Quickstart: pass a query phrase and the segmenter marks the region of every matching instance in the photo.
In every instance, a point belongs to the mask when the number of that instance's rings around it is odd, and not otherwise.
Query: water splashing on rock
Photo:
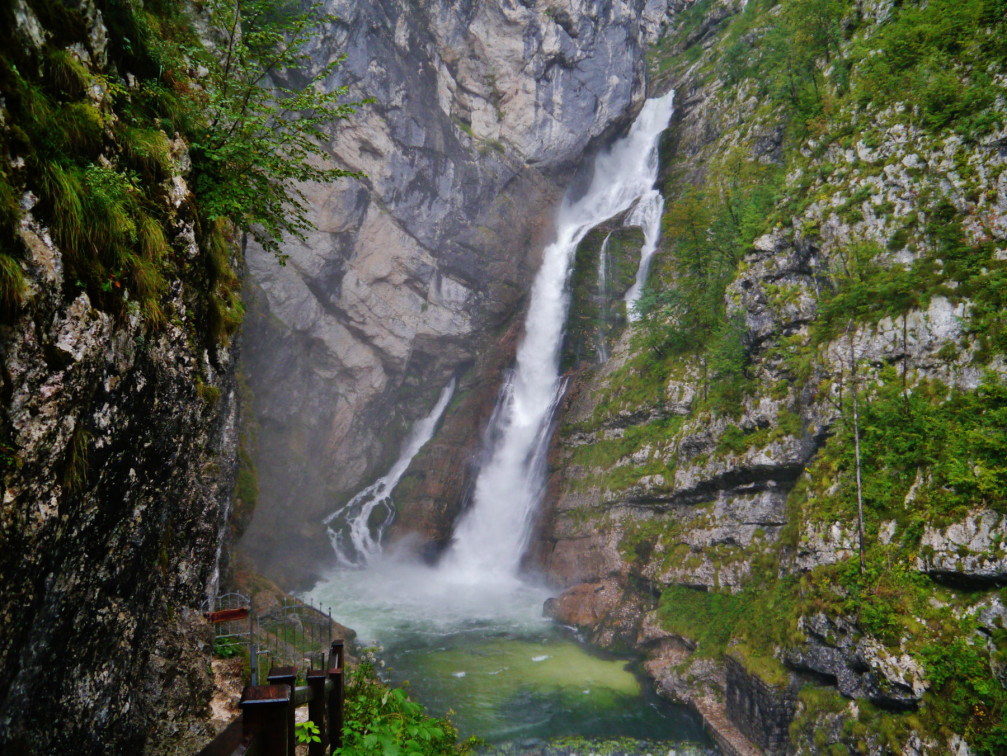
[[[397,460],[385,475],[358,493],[345,505],[332,513],[324,520],[331,543],[340,564],[349,567],[363,567],[381,553],[381,540],[383,533],[394,517],[394,508],[391,495],[417,453],[431,438],[444,411],[453,395],[456,381],[452,379],[442,390],[437,402],[429,414],[415,425],[405,442]]]
[[[556,240],[544,250],[542,264],[533,284],[524,337],[517,354],[516,368],[504,389],[502,411],[498,413],[499,428],[491,436],[496,439],[489,462],[483,467],[476,482],[473,504],[457,526],[452,546],[442,561],[442,570],[460,582],[474,583],[516,581],[520,562],[528,541],[534,512],[543,492],[545,463],[554,412],[564,386],[559,374],[559,356],[569,304],[567,285],[573,256],[579,242],[594,227],[634,206],[653,195],[658,166],[658,139],[670,120],[673,108],[673,92],[664,97],[648,100],[628,134],[596,157],[591,185],[581,197],[565,199],[558,213]],[[649,198],[645,206],[652,207],[655,203]]]

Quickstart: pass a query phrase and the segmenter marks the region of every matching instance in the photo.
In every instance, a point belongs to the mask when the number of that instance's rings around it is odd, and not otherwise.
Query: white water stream
[[[435,405],[429,414],[415,425],[404,443],[398,459],[384,476],[358,493],[346,504],[325,518],[324,523],[335,553],[340,564],[349,567],[365,566],[381,553],[381,536],[395,514],[391,495],[417,453],[432,437],[438,423],[454,392],[456,382],[454,378],[443,388]]]
[[[625,296],[627,319],[631,322],[637,320],[635,305],[640,296],[648,275],[652,257],[657,247],[661,229],[661,223],[664,207],[664,198],[655,188],[643,195],[625,222],[625,226],[636,226],[642,228],[644,233],[644,244],[641,250],[641,259],[634,284],[630,287]]]
[[[609,316],[608,287],[608,267],[609,263],[608,248],[612,232],[609,232],[603,241],[600,249],[597,273],[597,288],[599,299],[601,303],[602,319],[601,325],[596,335],[599,364],[603,364],[608,361],[609,357],[607,339]]]
[[[647,102],[627,135],[595,158],[593,179],[587,191],[575,200],[565,199],[558,213],[556,239],[544,250],[542,264],[532,287],[531,302],[525,321],[525,336],[517,352],[516,368],[504,391],[504,408],[499,414],[499,434],[489,462],[480,471],[471,508],[457,527],[451,549],[442,561],[442,570],[462,583],[499,583],[516,578],[544,481],[544,464],[554,410],[563,388],[557,371],[569,300],[567,285],[573,256],[579,242],[593,227],[623,212],[651,193],[658,171],[658,139],[672,117],[673,93]]]
[[[625,297],[629,306],[638,298],[659,236],[663,199],[653,187],[658,173],[658,139],[671,120],[673,93],[647,101],[627,135],[596,156],[590,186],[578,199],[565,198],[556,217],[556,239],[544,250],[542,263],[533,284],[524,337],[517,353],[516,366],[504,386],[487,438],[492,447],[476,481],[472,504],[458,524],[450,547],[436,572],[451,585],[515,585],[537,505],[543,492],[545,458],[551,435],[552,417],[564,389],[559,373],[559,359],[569,303],[568,281],[577,245],[592,228],[632,208],[625,225],[643,227],[645,239],[636,281]],[[452,380],[430,415],[415,427],[393,469],[324,520],[337,557],[343,566],[365,566],[381,553],[380,537],[394,513],[389,498],[417,451],[428,441],[455,387]],[[598,278],[605,277],[605,244],[601,255]]]

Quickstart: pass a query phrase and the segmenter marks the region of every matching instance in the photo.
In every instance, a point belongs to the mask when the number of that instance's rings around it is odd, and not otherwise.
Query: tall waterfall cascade
[[[523,341],[518,349],[515,369],[501,392],[501,410],[496,415],[498,426],[488,437],[495,439],[488,462],[482,467],[476,483],[472,505],[458,524],[451,547],[441,563],[441,569],[459,582],[477,584],[515,580],[531,531],[534,512],[540,500],[545,480],[545,463],[553,416],[563,388],[559,372],[559,358],[569,302],[567,284],[576,247],[591,228],[636,206],[633,216],[644,215],[655,247],[661,207],[653,198],[658,168],[658,141],[672,117],[674,92],[647,101],[628,133],[596,157],[592,181],[587,191],[577,199],[566,198],[558,211],[556,239],[544,250],[542,263],[533,285]],[[642,265],[654,251],[645,246]]]
[[[516,581],[521,558],[529,540],[534,513],[544,491],[546,454],[550,441],[554,413],[564,387],[559,372],[559,358],[569,306],[568,280],[577,245],[593,227],[630,210],[624,225],[642,227],[645,239],[636,282],[626,296],[628,306],[637,299],[659,236],[663,199],[653,187],[658,173],[658,140],[672,118],[674,96],[674,92],[647,101],[628,133],[595,158],[592,182],[587,191],[576,199],[565,198],[557,214],[555,240],[544,250],[543,261],[532,287],[523,340],[517,351],[516,365],[505,383],[485,437],[489,447],[475,485],[472,504],[457,526],[451,546],[437,569],[438,577],[452,584],[476,585]],[[444,389],[430,414],[415,425],[392,469],[323,520],[341,567],[365,567],[381,554],[381,537],[395,515],[391,495],[417,452],[431,437],[454,391],[454,380]],[[599,282],[606,280],[607,238],[599,262]]]
[[[324,523],[339,563],[346,567],[364,567],[381,553],[381,537],[395,515],[391,495],[417,453],[432,437],[438,423],[453,395],[456,382],[454,378],[443,388],[435,405],[428,415],[415,424],[403,445],[398,459],[384,476],[359,492],[348,502],[325,518]]]
[[[472,503],[457,526],[452,544],[436,565],[426,564],[408,555],[408,549],[393,550],[378,559],[381,527],[373,527],[391,511],[382,507],[422,443],[429,438],[452,392],[449,386],[428,418],[418,424],[391,471],[329,518],[330,533],[343,565],[367,565],[363,570],[333,568],[310,590],[309,599],[339,607],[340,616],[391,662],[386,671],[393,685],[411,679],[413,695],[439,714],[450,707],[460,730],[497,742],[518,743],[527,739],[568,735],[634,737],[642,735],[673,743],[680,754],[682,744],[704,741],[700,726],[682,713],[658,707],[620,659],[604,663],[590,655],[560,627],[542,614],[543,603],[553,591],[518,572],[545,480],[544,467],[556,406],[564,388],[558,362],[569,308],[568,282],[578,242],[596,225],[625,217],[651,190],[657,174],[657,139],[671,116],[671,95],[647,102],[629,133],[596,158],[591,186],[585,195],[566,199],[558,212],[556,240],[544,250],[543,262],[532,289],[524,336],[484,434]],[[610,275],[606,259],[598,265],[599,290],[604,292]],[[684,752],[698,755],[707,751],[688,748]]]

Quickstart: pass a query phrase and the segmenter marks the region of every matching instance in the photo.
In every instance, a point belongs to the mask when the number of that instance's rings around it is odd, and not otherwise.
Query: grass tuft
[[[68,50],[64,49],[53,50],[49,55],[47,62],[50,82],[59,90],[62,95],[70,99],[76,99],[82,97],[91,81],[91,77],[86,67],[78,57]]]
[[[26,286],[25,277],[17,260],[5,253],[0,253],[0,313],[7,315],[16,313],[23,305]]]
[[[161,130],[148,128],[129,127],[122,130],[120,134],[121,142],[124,152],[134,166],[146,176],[154,180],[161,180],[171,172],[171,147],[167,136]]]
[[[84,192],[78,173],[73,169],[64,168],[61,164],[53,162],[44,166],[41,178],[41,190],[43,197],[49,206],[53,234],[56,241],[65,254],[73,258],[82,247],[85,236],[85,214],[82,199]]]
[[[64,464],[63,483],[66,488],[77,491],[82,488],[87,479],[88,465],[88,449],[93,436],[78,422],[72,434],[65,453]]]

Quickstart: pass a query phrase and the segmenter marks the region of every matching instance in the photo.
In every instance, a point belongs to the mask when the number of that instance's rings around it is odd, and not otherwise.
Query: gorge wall
[[[553,211],[583,154],[627,122],[644,97],[643,49],[664,18],[666,3],[640,0],[564,2],[440,2],[419,4],[383,0],[374,3],[330,2],[326,8],[340,18],[319,38],[312,65],[320,67],[346,53],[333,82],[348,86],[350,98],[374,98],[349,123],[334,130],[331,146],[336,161],[366,177],[327,186],[307,186],[317,228],[305,244],[288,244],[286,267],[252,247],[249,251],[249,304],[244,353],[260,427],[257,463],[262,501],[241,546],[260,569],[295,582],[309,580],[332,556],[320,520],[389,467],[409,426],[427,413],[452,375],[459,375],[459,388],[437,440],[415,461],[396,498],[404,502],[396,533],[419,533],[425,543],[445,543],[463,497],[473,456],[515,346],[525,294],[548,236]]]
[[[781,2],[706,0],[678,15],[649,55],[653,91],[677,90],[676,114],[664,152],[665,232],[640,325],[624,333],[608,363],[581,366],[574,376],[552,452],[550,492],[535,561],[565,592],[546,607],[560,621],[582,626],[596,644],[642,648],[662,693],[695,706],[719,732],[726,752],[809,753],[998,753],[1005,747],[1007,504],[1004,473],[1005,361],[1003,283],[1007,274],[1007,65],[1002,7],[995,3]],[[858,559],[858,462],[863,483],[864,568]]]
[[[190,168],[189,151],[162,111],[146,109],[144,94],[161,76],[140,23],[162,21],[151,11],[141,19],[124,5],[89,1],[52,3],[17,0],[0,8],[0,162],[0,470],[3,478],[0,541],[0,749],[4,754],[166,752],[193,752],[208,733],[202,718],[213,686],[208,663],[213,638],[198,609],[216,580],[235,470],[235,433],[238,412],[233,373],[235,350],[228,343],[224,295],[236,281],[225,228],[219,229],[211,250],[186,181]]]

